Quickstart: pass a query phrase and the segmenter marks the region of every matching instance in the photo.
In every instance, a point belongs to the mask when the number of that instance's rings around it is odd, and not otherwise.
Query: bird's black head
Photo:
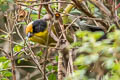
[[[39,20],[41,19],[35,21],[34,20],[32,24],[33,26],[33,33],[43,32],[47,27],[47,22],[44,20]]]
[[[26,28],[26,33],[28,37],[32,37],[34,34],[35,33],[44,32],[46,30],[47,26],[47,22],[45,20],[39,19],[40,20],[36,20],[28,24]]]

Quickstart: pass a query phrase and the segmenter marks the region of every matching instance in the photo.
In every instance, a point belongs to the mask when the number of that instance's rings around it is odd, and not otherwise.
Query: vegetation
[[[120,54],[120,19],[119,21],[120,15],[120,0],[0,0],[0,80],[119,80],[120,78],[120,60],[119,62]],[[49,21],[49,27],[54,26],[57,30],[58,26],[60,28],[57,36],[49,32],[49,36],[53,37],[58,42],[54,45],[56,46],[42,45],[35,42],[29,41],[25,33],[25,29],[28,24],[32,21],[46,17],[46,13],[50,15]],[[102,29],[99,31],[92,32],[89,28],[91,27],[96,28],[96,27]],[[99,40],[103,35],[105,35],[104,39]]]

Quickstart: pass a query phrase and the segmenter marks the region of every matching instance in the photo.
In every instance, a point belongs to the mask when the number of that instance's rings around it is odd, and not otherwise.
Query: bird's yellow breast
[[[28,39],[34,42],[37,42],[41,44],[45,44],[45,43],[47,39],[48,32],[47,28],[44,32],[34,33],[32,37],[31,37]]]
[[[48,44],[51,45],[52,42],[52,46],[55,42],[55,40],[50,36],[48,36],[48,27],[46,30],[42,32],[34,33],[32,37],[31,37],[28,39],[34,42],[41,43],[39,44],[46,45],[47,44],[47,40],[48,40]],[[52,30],[53,30],[53,29],[52,28]]]

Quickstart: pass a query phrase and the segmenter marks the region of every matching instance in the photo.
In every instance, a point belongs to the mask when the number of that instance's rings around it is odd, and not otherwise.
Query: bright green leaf
[[[4,74],[5,77],[11,77],[12,75],[12,73],[8,71],[5,71]]]
[[[4,62],[8,60],[6,57],[0,57],[0,62]]]
[[[15,45],[13,49],[15,53],[16,52],[17,52],[21,51],[22,47],[23,46],[17,45]]]

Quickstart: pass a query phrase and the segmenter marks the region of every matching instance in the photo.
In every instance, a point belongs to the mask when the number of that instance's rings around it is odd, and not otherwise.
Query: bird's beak
[[[32,32],[28,32],[27,37],[29,38],[33,36],[33,33]]]

